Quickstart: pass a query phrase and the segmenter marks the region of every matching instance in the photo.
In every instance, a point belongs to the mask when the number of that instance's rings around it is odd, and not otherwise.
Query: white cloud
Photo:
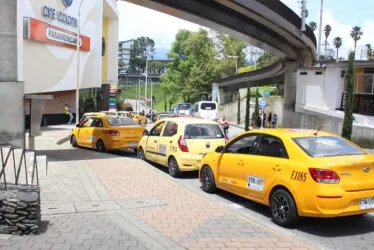
[[[166,14],[133,4],[119,1],[118,3],[119,17],[119,40],[122,41],[131,39],[135,39],[140,36],[146,36],[152,38],[155,42],[155,48],[170,48],[175,38],[175,36],[179,29],[186,29],[196,31],[200,26]]]

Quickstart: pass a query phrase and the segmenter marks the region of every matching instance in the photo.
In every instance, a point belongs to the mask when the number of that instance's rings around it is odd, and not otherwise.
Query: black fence
[[[372,94],[354,94],[353,107],[353,113],[365,115],[374,116],[374,95]],[[346,105],[346,95],[345,91],[342,95],[341,108],[344,112]]]

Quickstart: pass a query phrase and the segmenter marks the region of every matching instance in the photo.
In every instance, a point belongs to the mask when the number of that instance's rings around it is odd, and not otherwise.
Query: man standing
[[[67,123],[69,123],[69,111],[68,104],[65,104],[64,111],[66,118]]]
[[[69,118],[69,123],[67,124],[71,124],[73,119],[72,109],[71,108],[70,104],[68,104],[68,108],[69,116],[70,120]]]

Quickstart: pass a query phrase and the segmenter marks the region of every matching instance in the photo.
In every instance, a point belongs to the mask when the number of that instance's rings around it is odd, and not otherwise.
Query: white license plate
[[[372,198],[364,198],[359,200],[360,209],[364,210],[365,209],[369,209],[374,208],[374,197],[370,197]]]
[[[137,146],[137,142],[129,142],[128,145],[129,147],[133,147]]]
[[[249,175],[248,176],[248,182],[247,184],[248,188],[254,190],[259,191],[263,191],[264,189],[264,179],[260,177]]]

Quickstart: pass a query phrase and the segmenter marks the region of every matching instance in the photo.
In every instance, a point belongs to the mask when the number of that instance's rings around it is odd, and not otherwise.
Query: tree
[[[276,62],[278,59],[277,57],[265,51],[264,52],[258,59],[257,58],[256,65],[257,69],[261,69],[261,68],[269,66]]]
[[[148,61],[148,71],[150,74],[154,74],[159,75],[161,72],[166,66],[166,64],[161,62],[152,60],[153,61]]]
[[[248,85],[247,90],[246,102],[245,119],[245,131],[248,131],[249,130],[250,122],[250,85]]]
[[[368,60],[372,61],[373,59],[374,61],[374,52],[371,44],[366,44],[367,50],[367,56]]]
[[[260,118],[259,107],[259,101],[258,99],[259,95],[258,86],[256,89],[255,105],[254,115],[253,118],[254,116],[253,120],[254,119],[253,123],[255,127],[258,127],[257,124]]]
[[[330,25],[326,25],[324,28],[325,40],[325,53],[327,48],[328,42],[328,38],[330,34],[332,29]]]
[[[241,102],[240,97],[240,91],[238,94],[238,103],[237,118],[237,124],[239,125],[241,121],[240,112],[241,114],[240,110],[240,106]]]
[[[309,27],[311,28],[313,32],[317,29],[317,23],[313,21],[309,23]]]
[[[133,71],[144,73],[145,72],[146,62],[146,52],[153,52],[154,50],[155,43],[151,38],[141,36],[143,37],[138,37],[134,42],[134,48],[131,50],[130,55],[130,65]],[[150,55],[150,58],[153,59],[153,55]]]
[[[342,45],[343,40],[342,39],[341,37],[336,37],[333,42],[334,45],[337,50],[336,60],[337,59],[339,58],[338,54],[339,56],[339,49]]]
[[[120,59],[118,59],[118,65],[120,69],[123,69],[121,68],[125,66],[125,63]]]
[[[351,139],[353,122],[354,121],[353,112],[354,87],[354,67],[355,53],[354,51],[350,53],[348,62],[347,79],[346,99],[345,102],[345,113],[342,132],[342,137],[343,137],[349,140]]]
[[[351,37],[354,41],[354,50],[356,50],[357,41],[360,40],[362,35],[363,35],[363,30],[362,32],[361,27],[357,26],[354,26],[351,31],[350,34]]]
[[[249,72],[253,71],[254,70],[254,66],[252,65],[247,65],[249,66],[245,66],[238,68],[238,74]]]

